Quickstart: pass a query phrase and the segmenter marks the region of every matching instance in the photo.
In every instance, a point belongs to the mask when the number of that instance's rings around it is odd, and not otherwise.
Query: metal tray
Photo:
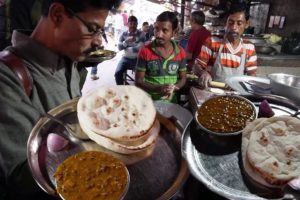
[[[221,137],[205,133],[193,122],[183,136],[182,145],[182,152],[188,163],[189,168],[194,177],[195,177],[205,185],[212,191],[228,199],[245,200],[270,199],[279,199],[284,196],[284,192],[280,189],[273,189],[267,188],[259,184],[248,178],[243,169],[241,154],[241,135],[226,137]],[[257,108],[263,99],[265,99],[269,102],[276,115],[293,115],[299,108],[291,102],[286,101],[282,101],[273,97],[264,96],[255,96],[249,95],[244,97],[246,97],[254,103]],[[299,199],[300,195],[294,198]]]
[[[239,83],[243,82],[252,81],[260,82],[264,84],[270,84],[270,80],[267,78],[251,76],[232,76],[234,77],[230,77],[225,80],[226,84],[229,86],[234,90],[238,92],[242,95],[247,95],[252,94],[248,92],[250,91],[246,89]],[[259,93],[271,93],[271,91],[269,90],[265,91],[261,90],[258,88],[252,88],[253,91]]]
[[[181,157],[180,148],[181,137],[192,119],[191,113],[185,109],[175,104],[155,103],[156,110],[161,114],[159,118],[169,123],[161,127],[160,135],[156,144],[154,151],[151,156],[135,164],[127,165],[130,175],[130,184],[128,192],[124,199],[159,199],[163,200],[170,199],[181,187],[187,178],[189,173],[185,160]],[[62,162],[69,156],[81,151],[92,150],[99,150],[115,155],[117,154],[101,147],[92,141],[86,141],[81,144],[75,144],[71,143],[68,148],[62,151],[51,153],[47,150],[47,135],[52,132],[65,131],[60,125],[52,121],[47,118],[43,117],[36,124],[31,133],[28,141],[27,150],[28,162],[34,178],[41,188],[50,195],[57,196],[55,188],[55,182],[53,175],[58,165]],[[77,119],[77,114],[76,110],[78,99],[75,99],[53,109],[49,113],[74,126],[79,126]],[[128,156],[119,154],[123,160],[135,159]]]
[[[94,56],[90,56],[85,59],[84,62],[95,63],[100,63],[106,60],[109,60],[115,57],[116,56],[116,52],[109,50],[102,50],[106,53],[104,55]]]

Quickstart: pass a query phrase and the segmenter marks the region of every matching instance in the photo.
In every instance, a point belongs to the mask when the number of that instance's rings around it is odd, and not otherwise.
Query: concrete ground
[[[116,85],[114,75],[117,65],[123,54],[123,51],[119,51],[117,48],[115,43],[111,37],[108,37],[108,43],[104,43],[104,45],[105,49],[112,50],[117,52],[117,54],[114,58],[110,60],[104,61],[103,62],[98,64],[97,67],[98,71],[97,72],[97,76],[99,76],[99,79],[95,80],[91,80],[91,67],[87,68],[88,72],[85,82],[82,89],[82,95],[85,95],[91,91],[99,87],[107,85]]]

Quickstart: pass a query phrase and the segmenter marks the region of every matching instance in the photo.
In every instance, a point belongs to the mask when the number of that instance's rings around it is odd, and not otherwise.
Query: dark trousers
[[[119,63],[118,64],[117,68],[115,72],[115,76],[116,84],[119,85],[124,85],[125,81],[124,78],[126,73],[128,69],[134,69],[136,65],[137,59],[131,59],[123,57],[122,57]]]

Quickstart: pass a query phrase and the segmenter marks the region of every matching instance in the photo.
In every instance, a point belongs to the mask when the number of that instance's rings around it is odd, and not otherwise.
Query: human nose
[[[157,31],[156,34],[157,37],[161,38],[163,34],[163,32],[161,31]]]
[[[98,36],[93,37],[92,42],[91,46],[92,44],[92,47],[96,48],[100,48],[102,45],[102,36],[100,35],[96,35]]]
[[[234,22],[231,27],[231,29],[235,31],[238,30],[238,23]]]

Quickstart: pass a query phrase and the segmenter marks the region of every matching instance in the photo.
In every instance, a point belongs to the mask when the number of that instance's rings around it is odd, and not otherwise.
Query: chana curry
[[[66,159],[63,163],[59,165],[54,175],[57,186],[57,191],[64,200],[77,200],[81,199],[88,200],[116,200],[120,199],[128,187],[129,182],[128,171],[123,163],[114,157],[104,153],[95,151],[89,151],[76,154]]]
[[[198,110],[197,117],[198,122],[205,128],[211,131],[219,133],[231,133],[241,131],[245,127],[247,122],[255,119],[256,115],[255,109],[253,107],[250,103],[242,98],[237,97],[233,96],[218,96],[220,97],[215,97],[208,100],[204,102]]]

